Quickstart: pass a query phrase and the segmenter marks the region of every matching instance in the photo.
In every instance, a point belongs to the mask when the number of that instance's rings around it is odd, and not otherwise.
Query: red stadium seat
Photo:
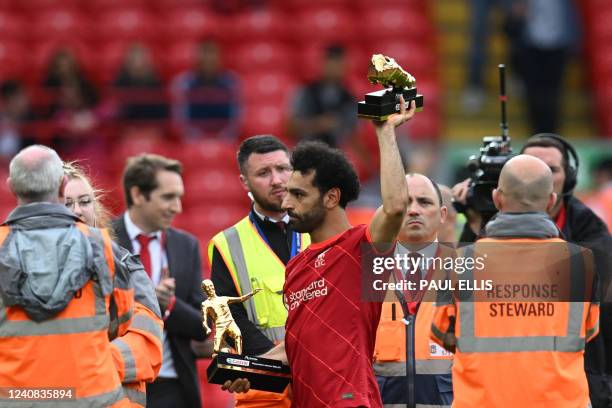
[[[407,129],[411,138],[411,139],[424,140],[436,140],[440,135],[441,130],[440,115],[438,109],[427,108],[427,104],[426,107],[423,111],[418,113],[407,125]]]
[[[242,73],[267,70],[285,70],[291,73],[293,66],[293,53],[288,47],[281,43],[273,42],[255,42],[245,44],[234,51],[225,53],[228,58],[228,65],[233,68]]]
[[[5,203],[10,203],[14,205],[16,204],[16,200],[9,187],[6,182],[0,184],[0,202]],[[0,171],[0,177],[6,181],[9,175],[8,166],[4,166]]]
[[[345,82],[345,84],[355,97],[359,101],[363,101],[365,94],[381,90],[383,88],[379,85],[373,85],[367,80],[367,76],[364,72],[360,75],[353,75],[349,76]]]
[[[127,9],[141,9],[146,10],[148,6],[147,0],[88,0],[86,3],[87,10],[95,14],[106,12],[114,10]]]
[[[186,205],[206,203],[208,204],[241,203],[245,202],[247,197],[246,192],[241,185],[239,178],[239,174],[236,164],[232,170],[222,168],[220,169],[201,165],[199,170],[192,169],[184,174],[185,188],[186,193],[184,198]]]
[[[282,139],[286,131],[286,115],[287,107],[274,103],[259,103],[255,102],[247,105],[242,128],[242,132],[245,137],[261,134],[272,134]]]
[[[183,163],[186,173],[190,173],[193,171],[199,171],[202,167],[203,163],[212,168],[219,169],[223,168],[233,172],[236,168],[236,154],[237,146],[226,142],[208,139],[190,142],[183,148],[179,150],[177,158]]]
[[[266,8],[264,9],[252,10],[241,13],[231,18],[227,25],[233,28],[225,33],[231,40],[238,41],[245,39],[249,39],[249,41],[286,41],[290,30],[289,22],[291,21],[289,15],[273,8]]]
[[[195,63],[196,43],[191,41],[184,42],[180,42],[172,45],[162,50],[158,49],[159,59],[162,71],[167,78],[170,78],[177,74],[189,69],[192,69]]]
[[[155,6],[161,14],[171,11],[190,8],[191,9],[196,8],[200,8],[202,9],[207,8],[208,5],[206,0],[157,0],[153,2]]]
[[[8,202],[2,202],[4,203],[0,203],[0,219],[5,220],[13,209],[17,206],[17,202],[12,203]]]
[[[612,9],[612,3],[607,0],[590,0],[581,2],[581,6],[584,11],[585,17],[590,21],[595,18],[598,18],[598,15],[603,12],[604,14]]]
[[[345,42],[349,40],[355,35],[356,26],[353,13],[349,9],[328,7],[315,7],[301,10],[296,17],[294,38],[304,44],[317,43]]]
[[[105,12],[97,19],[95,38],[99,41],[107,42],[110,41],[137,41],[146,42],[158,36],[159,26],[163,24],[163,19],[160,21],[151,13],[135,8],[133,9],[122,9]]]
[[[417,79],[417,86],[418,92],[424,96],[426,109],[429,109],[429,107],[434,107],[438,110],[442,102],[440,94],[440,87],[439,82],[430,78],[421,80]]]
[[[600,126],[600,133],[604,135],[612,135],[612,80],[609,78],[600,79],[595,88],[596,111]]]
[[[19,12],[20,10],[15,3],[17,3],[13,0],[0,0],[0,9],[4,12]]]
[[[21,14],[0,10],[0,38],[2,42],[19,40],[23,38],[25,33],[29,27],[29,25],[25,25],[25,22]]]
[[[223,17],[214,14],[203,8],[191,8],[185,9],[181,8],[177,8],[163,15],[163,23],[159,27],[163,31],[165,40],[170,43],[177,41],[197,41],[207,37],[214,37],[224,32],[227,28],[223,29]]]
[[[86,38],[90,32],[90,24],[86,15],[74,9],[50,9],[33,15],[32,22],[28,27],[29,34],[33,40],[38,41],[42,40],[46,41],[53,40],[71,41],[78,38],[79,39]]]
[[[173,224],[179,228],[187,231],[197,236],[200,241],[201,248],[203,252],[203,266],[206,265],[206,247],[210,239],[217,233],[231,226],[248,214],[249,208],[248,200],[241,203],[209,204],[204,201],[199,203],[193,202],[192,204],[184,203],[184,213],[178,216]],[[186,198],[190,194],[189,190],[186,190]]]
[[[370,41],[413,40],[417,40],[426,36],[432,31],[427,18],[426,19],[423,14],[405,7],[385,8],[374,7],[363,14],[359,33]]]
[[[343,7],[343,8],[352,6],[352,0],[270,0],[274,8],[282,8],[288,11],[293,12],[314,7]]]
[[[596,16],[593,20],[592,27],[591,29],[595,39],[599,40],[610,41],[612,38],[612,24],[610,24],[612,17],[612,6],[610,8],[599,10]]]
[[[288,106],[289,99],[294,93],[297,86],[297,83],[294,77],[284,72],[272,71],[247,74],[241,76],[244,96],[246,102],[255,104],[260,103],[275,103],[281,106]]]
[[[302,47],[298,56],[299,59],[295,62],[297,73],[302,80],[311,80],[319,78],[323,64],[325,50],[329,43],[313,43]],[[356,75],[360,75],[365,79],[367,74],[368,64],[370,55],[364,52],[362,45],[356,46],[352,45],[345,48],[345,68],[347,76]]]
[[[16,42],[2,41],[0,44],[0,78],[4,79],[13,78],[24,80],[28,80],[26,61],[24,57],[24,47],[22,43]]]
[[[96,56],[95,75],[104,83],[111,83],[118,73],[123,58],[129,46],[129,45],[123,42],[111,42],[100,45]]]
[[[120,173],[125,165],[126,158],[144,153],[152,153],[161,154],[167,157],[173,158],[177,156],[176,151],[181,147],[169,142],[165,142],[155,138],[148,138],[144,137],[138,138],[128,138],[118,141],[114,147],[112,156],[110,161],[110,167]]]
[[[592,67],[593,73],[592,77],[596,84],[601,81],[606,81],[612,73],[612,45],[607,41],[593,43],[595,52],[593,52],[592,59]]]
[[[18,2],[17,7],[24,11],[32,14],[56,9],[60,8],[62,9],[66,8],[77,9],[84,3],[79,0],[35,0],[19,1],[19,2],[12,0],[14,4]]]
[[[373,9],[401,8],[423,12],[427,7],[428,2],[421,0],[378,0],[374,2],[370,0],[354,0],[351,6],[361,9],[365,13],[366,13]]]

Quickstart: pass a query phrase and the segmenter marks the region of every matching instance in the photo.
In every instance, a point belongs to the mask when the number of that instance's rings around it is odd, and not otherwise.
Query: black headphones
[[[523,152],[527,148],[533,146],[526,146],[530,141],[543,140],[553,140],[559,143],[563,146],[564,150],[563,154],[565,163],[564,172],[565,170],[565,180],[562,191],[564,196],[568,196],[572,194],[577,183],[577,178],[579,166],[579,158],[577,153],[573,146],[562,137],[553,133],[540,133],[531,137],[527,140],[526,145],[523,149]],[[532,147],[538,146],[536,144]]]

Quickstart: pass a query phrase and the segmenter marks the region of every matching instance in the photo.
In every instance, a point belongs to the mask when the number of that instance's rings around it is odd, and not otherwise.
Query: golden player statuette
[[[276,360],[242,355],[242,337],[240,329],[235,322],[228,305],[247,301],[262,289],[258,288],[252,292],[239,297],[218,296],[215,292],[215,287],[211,280],[207,279],[202,281],[202,288],[208,298],[202,304],[203,327],[208,335],[212,332],[211,328],[208,324],[208,319],[212,320],[215,329],[213,351],[213,360],[207,370],[208,383],[221,384],[228,380],[234,380],[238,378],[248,378],[251,384],[250,388],[273,392],[283,392],[290,380],[290,374],[289,367]],[[227,340],[229,336],[233,341],[236,354],[232,354]]]
[[[202,282],[202,288],[208,298],[202,304],[203,326],[206,331],[206,335],[210,334],[211,330],[207,323],[209,316],[214,323],[215,333],[213,351],[216,354],[222,351],[228,352],[230,350],[225,339],[226,335],[234,340],[235,348],[238,355],[242,354],[242,337],[241,332],[234,320],[229,308],[229,304],[237,303],[241,303],[249,299],[261,290],[260,288],[255,289],[254,291],[244,296],[238,297],[216,296],[214,285],[211,280],[207,279]]]
[[[385,89],[378,91],[369,93],[365,95],[365,101],[358,102],[358,116],[364,118],[382,121],[386,120],[389,115],[400,111],[399,98],[403,95],[407,109],[413,99],[417,108],[422,108],[424,100],[422,95],[417,94],[416,83],[416,79],[402,68],[393,58],[379,54],[374,54],[371,59],[367,76],[369,81],[373,84],[381,84]]]

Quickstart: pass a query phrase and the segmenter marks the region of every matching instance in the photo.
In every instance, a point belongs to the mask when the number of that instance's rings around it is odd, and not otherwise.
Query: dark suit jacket
[[[600,334],[594,339],[586,344],[584,357],[592,408],[607,408],[612,407],[612,394],[605,380],[604,373],[610,376],[612,369],[612,302],[605,296],[612,281],[612,256],[610,252],[612,245],[612,239],[604,222],[584,204],[573,195],[565,199],[566,221],[562,231],[568,241],[592,249],[598,276],[601,300],[600,307]]]
[[[166,251],[170,276],[176,279],[176,303],[164,326],[168,336],[173,359],[178,378],[184,389],[184,395],[190,406],[195,407],[201,407],[199,386],[194,355],[190,346],[191,339],[203,341],[206,336],[202,325],[201,304],[204,300],[201,288],[202,274],[200,250],[197,239],[190,234],[180,230],[169,228],[166,232]],[[123,216],[113,221],[113,227],[119,244],[133,252],[133,248],[127,232]]]

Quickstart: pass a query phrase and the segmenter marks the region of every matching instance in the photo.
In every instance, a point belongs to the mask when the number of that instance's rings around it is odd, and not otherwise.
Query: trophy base
[[[290,371],[288,366],[277,360],[220,352],[213,359],[207,370],[207,374],[208,382],[214,384],[223,384],[228,380],[232,381],[239,378],[245,378],[249,380],[252,389],[271,392],[282,393],[291,381]]]
[[[403,95],[405,101],[405,105],[408,110],[411,101],[415,101],[417,111],[422,110],[424,103],[424,99],[423,95],[417,94],[416,88],[398,90],[391,88],[370,93],[365,96],[365,101],[358,102],[357,117],[381,121],[386,121],[391,114],[400,112],[399,96]]]

